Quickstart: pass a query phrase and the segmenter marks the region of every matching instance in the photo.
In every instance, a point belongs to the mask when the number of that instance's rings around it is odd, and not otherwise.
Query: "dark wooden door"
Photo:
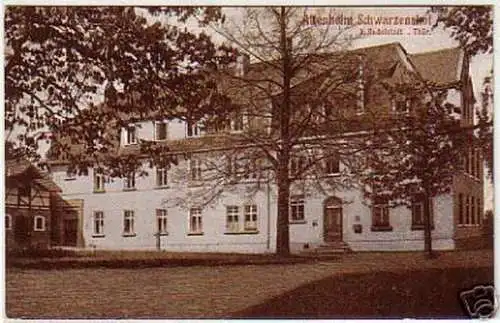
[[[324,238],[325,242],[329,242],[342,241],[342,207],[326,207],[324,211]]]
[[[14,233],[15,231],[15,239],[16,243],[20,246],[25,246],[29,245],[30,242],[33,223],[32,222],[28,216],[18,215],[15,218]]]
[[[64,245],[69,246],[77,246],[78,224],[78,219],[65,219],[64,222]]]

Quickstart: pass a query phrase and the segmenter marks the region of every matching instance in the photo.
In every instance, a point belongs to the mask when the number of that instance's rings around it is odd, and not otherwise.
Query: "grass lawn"
[[[470,289],[476,285],[493,285],[493,268],[437,268],[399,272],[377,272],[370,274],[354,274],[342,276],[333,276],[306,284],[263,303],[233,314],[234,318],[387,318],[467,318],[458,296],[461,291]]]

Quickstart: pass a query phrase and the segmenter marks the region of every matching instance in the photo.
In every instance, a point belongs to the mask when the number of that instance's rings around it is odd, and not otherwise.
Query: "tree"
[[[365,195],[376,203],[386,204],[392,207],[405,205],[411,209],[416,202],[422,203],[424,223],[424,249],[429,257],[433,257],[432,244],[432,231],[431,202],[433,198],[450,191],[454,176],[456,172],[463,169],[462,156],[464,149],[470,141],[471,135],[470,129],[464,129],[453,115],[456,107],[444,101],[446,97],[446,91],[435,93],[433,85],[422,82],[404,84],[398,84],[390,89],[394,96],[404,97],[408,103],[408,111],[393,117],[388,128],[375,132],[370,144],[371,148],[367,157],[367,169],[363,179],[365,186]]]
[[[371,63],[360,64],[365,58],[364,52],[350,53],[344,51],[355,37],[348,29],[337,29],[331,26],[310,25],[306,19],[308,11],[303,8],[285,7],[247,8],[236,25],[215,26],[216,30],[238,49],[241,64],[232,69],[220,72],[218,82],[220,91],[232,99],[232,103],[241,108],[239,115],[237,107],[230,113],[211,120],[202,120],[206,131],[235,130],[234,125],[246,125],[245,131],[237,131],[221,145],[225,147],[225,158],[220,158],[220,152],[211,158],[205,158],[207,180],[211,183],[206,189],[197,191],[199,197],[206,201],[212,201],[226,191],[234,189],[249,190],[249,195],[264,184],[274,184],[277,188],[277,229],[276,252],[284,257],[290,253],[289,222],[289,210],[290,192],[295,188],[303,190],[310,188],[326,191],[351,185],[347,169],[340,177],[327,177],[325,168],[331,159],[336,166],[340,159],[344,165],[353,166],[356,161],[355,154],[360,148],[361,140],[341,140],[342,135],[360,120],[355,111],[364,108],[364,98],[360,86],[360,78],[369,78]],[[258,182],[254,185],[237,186],[250,178]],[[247,69],[250,58],[255,61],[251,68]],[[365,70],[360,69],[360,65],[366,66]]]
[[[173,7],[148,7],[144,9],[128,7],[57,7],[7,6],[5,14],[6,55],[5,60],[5,120],[7,156],[31,155],[38,158],[39,141],[50,139],[52,158],[63,157],[83,171],[90,165],[107,161],[109,167],[116,168],[122,164],[138,163],[130,156],[103,157],[116,153],[115,144],[119,129],[140,116],[149,115],[161,116],[165,118],[211,113],[218,98],[212,94],[214,85],[200,70],[215,66],[221,66],[230,58],[224,48],[218,48],[205,33],[195,33],[182,27],[188,20],[196,17],[201,25],[223,18],[219,8]],[[106,97],[105,107],[98,103],[105,93]],[[156,148],[149,145],[144,145],[144,150],[150,152]],[[72,149],[75,145],[80,146],[78,150]],[[159,22],[159,17],[163,18],[164,23]],[[48,133],[55,134],[48,139]]]

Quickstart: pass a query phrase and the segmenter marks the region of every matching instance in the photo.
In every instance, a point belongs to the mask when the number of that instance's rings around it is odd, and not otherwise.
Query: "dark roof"
[[[463,51],[459,48],[450,48],[429,52],[410,54],[409,56],[419,72],[425,80],[435,83],[441,86],[447,86],[455,84],[460,81],[460,72],[463,68],[464,58]]]
[[[6,175],[7,181],[15,182],[20,180],[21,178],[26,179],[25,176],[29,176],[31,181],[35,184],[40,186],[49,191],[56,192],[62,192],[61,188],[54,182],[50,179],[48,175],[41,172],[41,170],[36,167],[28,161],[24,159],[9,159],[11,160],[6,160],[5,165]]]

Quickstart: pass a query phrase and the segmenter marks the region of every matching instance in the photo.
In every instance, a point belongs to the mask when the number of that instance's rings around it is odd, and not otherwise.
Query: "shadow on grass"
[[[263,303],[233,314],[230,318],[328,318],[332,319],[347,318],[467,318],[458,295],[461,291],[470,289],[477,285],[493,285],[493,268],[480,268],[460,268],[430,269],[415,271],[407,271],[398,273],[382,272],[366,274],[336,275],[301,286],[291,291]]]

